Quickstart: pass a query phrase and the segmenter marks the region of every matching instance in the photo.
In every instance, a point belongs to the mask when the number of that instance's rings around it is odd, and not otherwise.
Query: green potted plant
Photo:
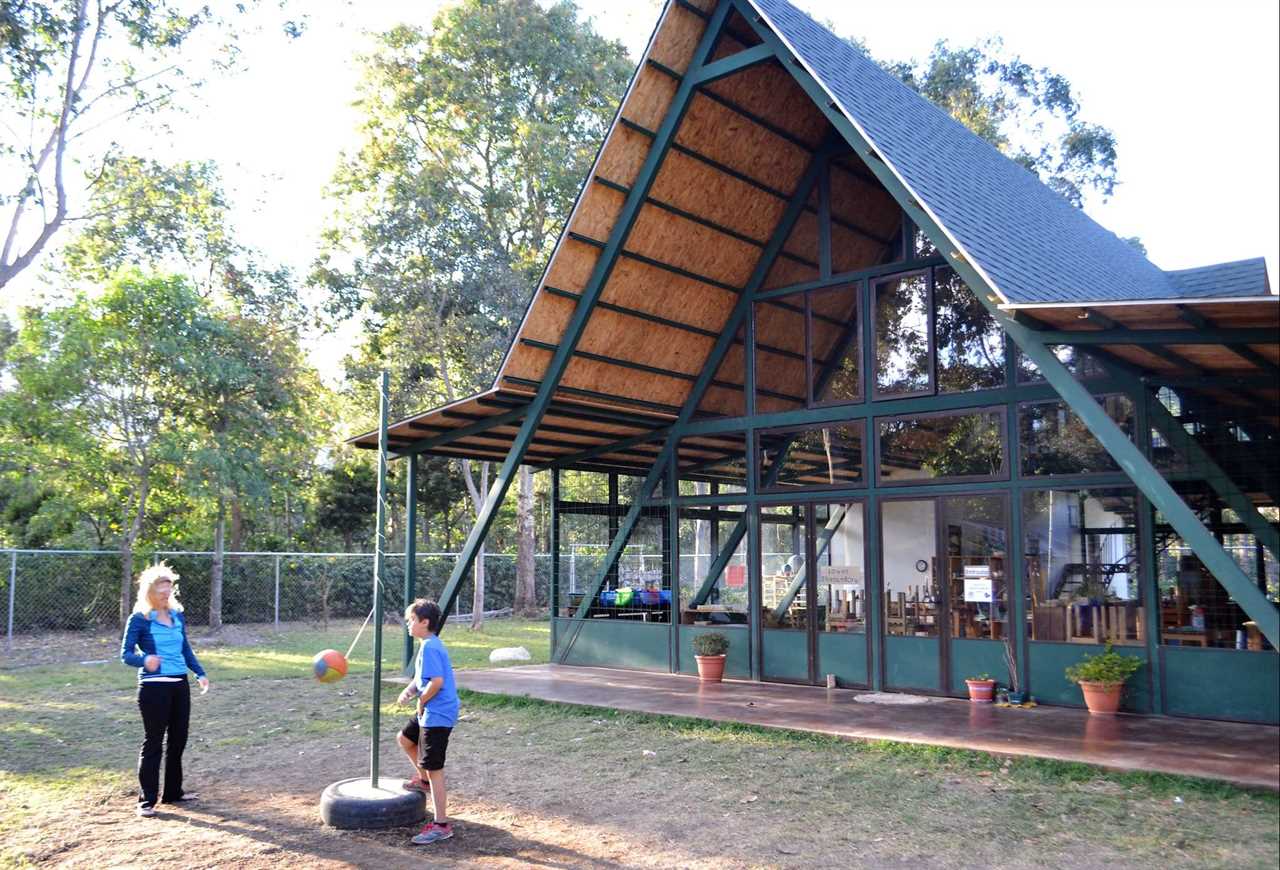
[[[1102,653],[1091,656],[1085,656],[1083,660],[1067,668],[1065,672],[1067,680],[1079,684],[1087,707],[1091,714],[1104,715],[1113,715],[1118,711],[1124,684],[1143,665],[1139,659],[1114,652],[1111,644],[1107,644]]]
[[[721,682],[723,675],[729,643],[727,636],[717,632],[699,633],[692,642],[700,680],[706,682]]]
[[[995,689],[995,681],[989,674],[983,673],[965,679],[968,689],[970,702],[987,703],[994,701]]]

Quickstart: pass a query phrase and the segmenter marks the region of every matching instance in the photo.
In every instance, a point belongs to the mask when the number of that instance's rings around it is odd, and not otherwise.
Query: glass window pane
[[[935,270],[934,296],[935,314],[935,339],[937,347],[937,384],[939,392],[958,392],[1004,386],[1004,346],[1003,331],[992,316],[953,269],[945,267]]]
[[[1028,622],[1028,635],[1032,640],[1094,644],[1141,645],[1146,635],[1144,618],[1136,524],[1136,497],[1132,489],[1054,489],[1026,493],[1022,499]]]
[[[761,602],[763,625],[768,628],[806,628],[807,592],[804,580],[805,544],[805,525],[803,507],[788,505],[786,510],[778,510],[776,505],[768,520],[761,523],[761,565],[762,585]]]
[[[859,421],[806,430],[765,430],[759,433],[760,445],[760,485],[762,490],[796,487],[813,487],[854,486],[862,481],[864,424]]]
[[[864,563],[864,535],[863,506],[857,503],[817,505],[816,578],[818,609],[818,631],[864,633],[866,629],[866,593]]]
[[[915,480],[998,478],[1006,474],[1001,422],[1003,411],[987,410],[975,413],[882,419],[878,421],[880,450],[879,473],[881,482],[891,483]]]
[[[1056,345],[1049,348],[1077,380],[1083,381],[1105,376],[1106,372],[1100,364],[1087,354],[1072,346]],[[1019,384],[1041,382],[1045,381],[1035,364],[1019,351],[1016,354],[1018,373]]]
[[[927,273],[921,273],[877,282],[874,286],[876,341],[876,394],[881,396],[927,392],[931,390],[931,351],[929,337],[929,293]]]
[[[855,285],[811,292],[810,297],[810,321],[812,354],[813,402],[817,405],[835,404],[855,401],[861,398],[860,331],[858,316],[859,287]]]
[[[680,599],[681,623],[697,625],[745,625],[747,621],[747,587],[745,509],[742,505],[701,508],[681,508],[679,529]],[[710,571],[714,567],[718,568],[713,578]]]
[[[805,345],[805,294],[800,293],[756,303],[755,307],[756,379],[756,402],[757,412],[763,413],[803,408],[807,400]]]
[[[1119,471],[1119,466],[1078,416],[1062,401],[1025,403],[1019,406],[1019,439],[1021,455],[1021,473],[1025,475],[1074,474]],[[1134,429],[1134,405],[1126,396],[1110,395],[1097,398],[1108,414],[1131,439]]]
[[[1166,645],[1225,648],[1259,652],[1274,649],[1255,624],[1179,535],[1157,514],[1156,520],[1157,578],[1160,597],[1160,641]],[[1280,606],[1280,568],[1272,554],[1238,523],[1233,511],[1225,510],[1217,496],[1208,491],[1194,494],[1181,493],[1200,515],[1207,528],[1221,535],[1222,547],[1275,605]],[[1280,510],[1271,505],[1259,508],[1267,519],[1273,523],[1280,519]]]
[[[935,535],[936,523],[936,502],[931,499],[917,500],[888,500],[881,504],[883,555],[883,587],[886,634],[898,636],[938,636],[937,614],[941,595],[937,582]]]
[[[717,483],[719,493],[745,492],[747,471],[746,433],[723,433],[714,435],[684,438],[679,442],[677,462],[678,494],[682,496],[707,495],[711,493],[710,484]]]
[[[1008,634],[1007,565],[1007,518],[1006,499],[1001,496],[964,496],[943,498],[943,517],[950,599],[951,637],[1000,640]]]

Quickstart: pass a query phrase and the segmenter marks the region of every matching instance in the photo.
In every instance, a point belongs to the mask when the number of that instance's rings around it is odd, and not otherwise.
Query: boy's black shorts
[[[416,717],[411,717],[400,733],[419,746],[419,767],[428,771],[440,770],[444,767],[449,739],[452,727],[435,727],[421,728]]]

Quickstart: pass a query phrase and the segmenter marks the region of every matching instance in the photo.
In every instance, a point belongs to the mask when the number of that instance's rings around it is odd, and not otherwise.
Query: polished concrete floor
[[[542,700],[824,733],[854,739],[887,740],[1088,763],[1108,768],[1182,774],[1280,790],[1280,731],[1277,727],[1173,718],[1128,716],[1097,717],[1080,710],[1056,707],[1013,709],[944,698],[910,698],[913,704],[866,703],[868,692],[741,681],[702,685],[695,677],[659,673],[552,665],[457,671],[458,685],[475,691],[536,698]],[[905,700],[906,696],[877,696],[881,701]]]

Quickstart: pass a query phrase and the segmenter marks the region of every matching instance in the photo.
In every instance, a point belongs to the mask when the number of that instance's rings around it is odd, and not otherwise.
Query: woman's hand
[[[161,660],[159,656],[154,654],[146,656],[144,663],[144,669],[149,672],[154,672],[158,670],[161,664]]]
[[[205,676],[201,676],[196,679],[200,687],[202,695],[208,692],[210,685],[208,678]]]

